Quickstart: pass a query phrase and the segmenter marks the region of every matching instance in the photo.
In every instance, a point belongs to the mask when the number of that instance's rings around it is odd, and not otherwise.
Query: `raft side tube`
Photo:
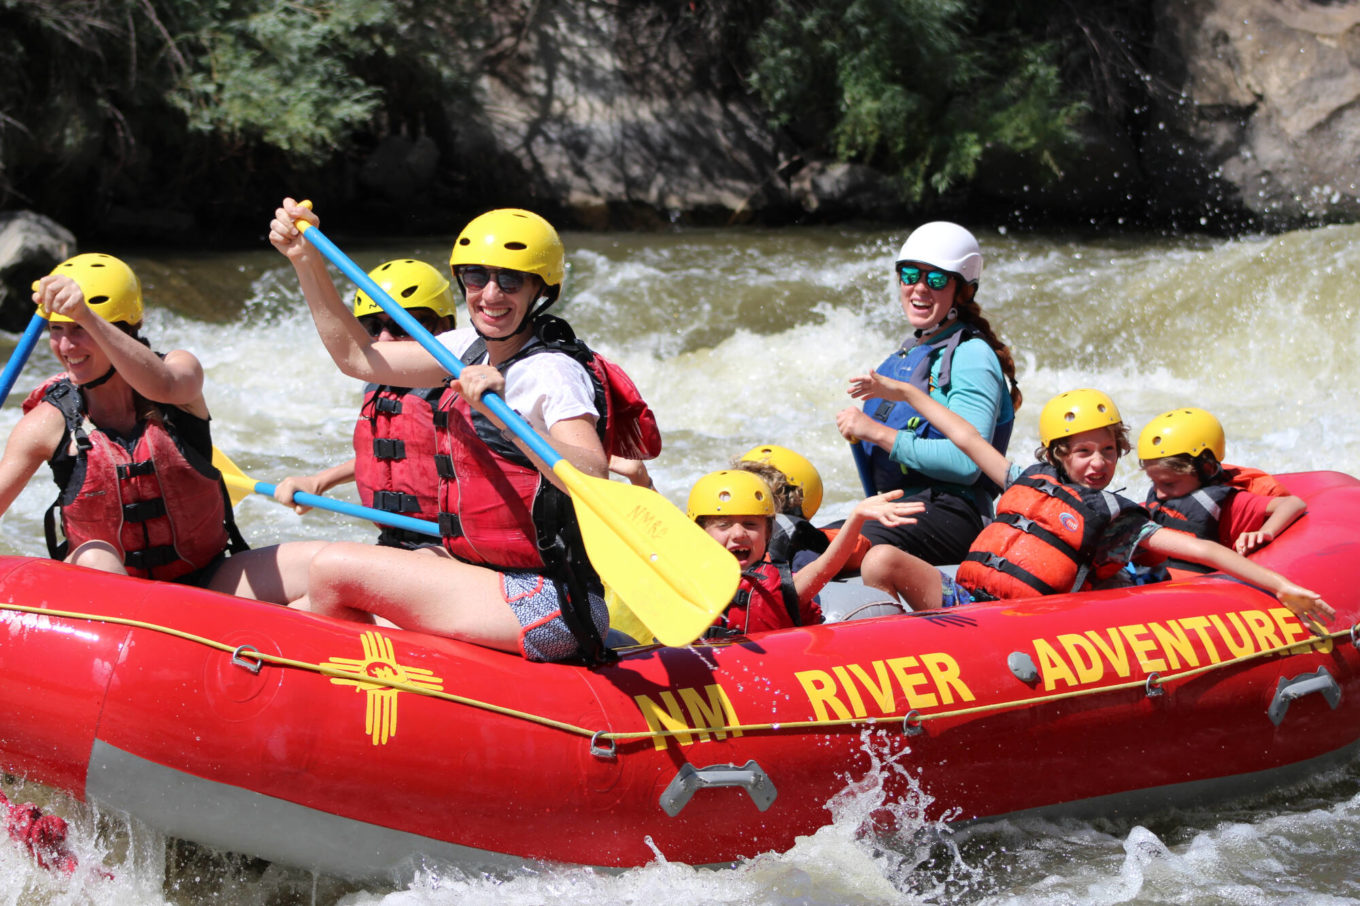
[[[129,628],[101,622],[36,613],[0,610],[0,765],[6,772],[30,777],[81,798],[90,754],[104,709],[108,691],[132,633]],[[44,559],[4,558],[0,565],[0,585],[7,603],[75,612],[100,612],[107,602],[107,589],[89,579],[102,575],[86,569]],[[121,586],[120,594],[134,605],[160,585],[122,578],[141,586]]]

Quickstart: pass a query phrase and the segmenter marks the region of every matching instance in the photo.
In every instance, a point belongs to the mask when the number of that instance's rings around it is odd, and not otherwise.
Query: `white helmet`
[[[901,248],[896,266],[909,262],[918,262],[960,275],[965,282],[977,285],[982,272],[983,261],[978,242],[970,231],[952,222],[936,221],[922,225],[911,233]]]

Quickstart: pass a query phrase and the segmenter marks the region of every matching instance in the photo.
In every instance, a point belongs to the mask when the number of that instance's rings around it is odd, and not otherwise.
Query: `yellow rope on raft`
[[[128,626],[166,634],[230,654],[249,648],[248,657],[266,664],[314,672],[324,676],[388,688],[460,704],[589,738],[593,741],[630,741],[693,735],[703,733],[740,733],[913,723],[973,715],[1139,688],[1150,689],[1267,656],[1303,652],[1321,642],[1328,642],[1345,637],[1360,639],[1360,623],[1336,632],[1325,632],[1313,639],[1261,650],[1209,665],[1164,674],[1152,673],[1146,679],[983,705],[927,713],[911,710],[898,715],[820,720],[782,721],[752,724],[730,724],[623,732],[595,731],[547,717],[417,685],[340,668],[333,665],[307,662],[264,653],[247,646],[233,645],[163,625],[127,618],[0,603],[2,610]]]
[[[588,737],[596,736],[595,731],[545,717],[449,693],[379,676],[373,676],[327,664],[306,662],[261,652],[251,646],[233,645],[174,628],[135,619],[57,610],[14,604],[0,603],[0,610],[9,610],[33,614],[91,621],[144,629],[172,636],[227,653],[234,654],[244,648],[249,650],[246,656],[264,663],[314,672],[327,677],[354,681],[366,685],[379,686],[453,702],[512,717],[531,721],[541,725]]]

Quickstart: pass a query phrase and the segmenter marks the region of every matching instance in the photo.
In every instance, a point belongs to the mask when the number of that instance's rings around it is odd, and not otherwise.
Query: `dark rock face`
[[[1264,226],[1285,226],[1302,222],[1360,219],[1360,35],[1360,3],[1355,0],[1156,0],[1157,29],[1152,69],[1169,86],[1172,101],[1155,108],[1144,144],[1144,167],[1161,180],[1163,205],[1189,199],[1218,210],[1237,208]]]
[[[655,8],[557,3],[541,5],[513,48],[495,58],[476,86],[476,98],[489,117],[459,117],[458,155],[495,171],[487,185],[522,192],[521,201],[588,227],[646,227],[672,222],[909,217],[888,176],[858,166],[806,159],[791,140],[770,127],[761,108],[735,78],[723,76],[720,57],[696,26],[692,40],[675,40],[676,19],[658,22]],[[1360,219],[1360,0],[1152,0],[1152,47],[1146,63],[1147,97],[1125,99],[1146,112],[1122,122],[1085,122],[1086,152],[1059,174],[1033,173],[1004,159],[990,160],[970,192],[947,203],[985,202],[988,209],[1045,210],[1063,220],[1132,210],[1178,226],[1217,230]]]
[[[680,220],[731,222],[791,205],[783,165],[794,153],[766,124],[763,113],[737,82],[723,78],[721,63],[703,43],[703,24],[649,16],[647,4],[632,10],[608,4],[544,4],[515,47],[486,68],[476,87],[477,100],[487,115],[475,123],[453,113],[451,120],[460,122],[459,155],[486,162],[489,151],[507,178],[495,180],[501,188],[519,182],[519,190],[562,209],[585,226],[634,225]]]
[[[31,296],[31,283],[47,274],[58,264],[75,254],[76,238],[70,231],[44,216],[27,211],[0,213],[0,329],[8,331],[22,331],[31,319],[34,312]]]

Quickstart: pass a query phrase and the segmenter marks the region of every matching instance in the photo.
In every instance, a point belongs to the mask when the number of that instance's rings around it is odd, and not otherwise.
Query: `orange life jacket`
[[[1004,491],[997,503],[997,518],[982,530],[955,575],[958,582],[979,600],[1005,599],[1070,592],[1091,587],[1093,583],[1115,575],[1124,563],[1093,564],[1097,545],[1110,522],[1128,510],[1142,510],[1137,504],[1109,491],[1091,489],[1064,479],[1051,465],[1038,464],[1028,469]]]
[[[1263,496],[1276,496],[1280,497],[1291,496],[1289,490],[1271,474],[1255,468],[1225,464],[1221,465],[1222,481],[1232,487]]]

